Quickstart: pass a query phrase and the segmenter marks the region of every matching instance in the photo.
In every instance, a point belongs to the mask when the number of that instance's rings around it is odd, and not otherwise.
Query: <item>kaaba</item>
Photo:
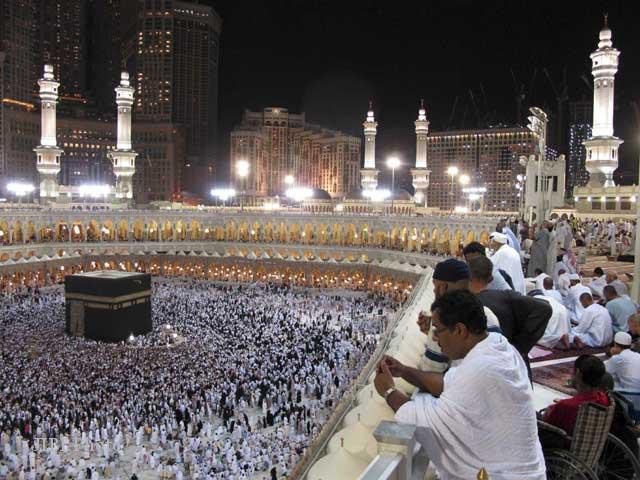
[[[136,273],[117,271],[95,271],[81,274],[73,274],[65,276],[66,330],[68,334],[106,342],[117,342],[125,340],[132,334],[137,335],[148,333],[152,330],[151,305],[151,275],[147,273]]]

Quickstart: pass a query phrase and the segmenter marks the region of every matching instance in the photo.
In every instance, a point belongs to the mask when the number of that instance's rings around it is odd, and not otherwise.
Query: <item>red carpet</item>
[[[585,354],[592,354],[594,355],[603,353],[608,349],[604,348],[595,348],[573,349],[568,350],[554,349],[549,349],[544,347],[536,346],[537,349],[550,351],[551,354],[541,357],[530,359],[530,363],[534,363],[544,361],[551,360],[574,357]]]
[[[535,368],[532,369],[533,381],[550,388],[560,391],[569,395],[575,395],[575,390],[567,386],[567,382],[571,377],[573,373],[573,369],[574,361],[568,361],[559,364]]]

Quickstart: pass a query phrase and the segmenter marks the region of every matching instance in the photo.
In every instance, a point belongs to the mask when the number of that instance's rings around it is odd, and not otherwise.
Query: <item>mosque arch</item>
[[[22,228],[22,223],[19,219],[14,222],[12,240],[13,243],[23,243],[24,239],[24,236]]]
[[[480,243],[484,245],[484,246],[488,246],[489,242],[489,232],[488,232],[485,230],[483,230],[480,235]]]
[[[475,233],[473,230],[469,230],[468,232],[467,230],[465,245],[475,241]]]
[[[71,231],[70,233],[72,242],[83,242],[85,239],[85,230],[84,226],[81,221],[74,221],[71,227]]]
[[[129,225],[127,221],[123,219],[118,222],[117,229],[117,237],[118,241],[128,241],[129,237]]]
[[[9,226],[7,221],[0,221],[0,244],[7,244],[11,242]]]
[[[106,220],[105,222],[104,220],[101,230],[102,236],[102,240],[105,241],[113,241],[115,240],[115,236],[116,234],[113,222],[110,220]]]

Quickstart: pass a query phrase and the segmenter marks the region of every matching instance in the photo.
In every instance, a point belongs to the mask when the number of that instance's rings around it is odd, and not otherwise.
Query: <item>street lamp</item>
[[[393,213],[394,206],[393,202],[394,202],[395,175],[395,171],[401,164],[400,160],[396,157],[389,157],[386,163],[388,168],[392,170],[391,196],[391,212]]]
[[[461,174],[458,180],[462,187],[463,192],[465,188],[470,182],[470,176],[466,174]]]
[[[245,210],[244,209],[244,204],[245,184],[245,180],[249,173],[250,165],[248,161],[244,160],[239,160],[236,164],[236,172],[237,176],[241,179],[241,195],[240,199],[241,203],[241,211]]]
[[[35,189],[34,185],[26,183],[16,182],[12,182],[7,185],[7,190],[18,198],[19,204],[23,196],[27,195],[32,193]]]
[[[446,173],[450,176],[451,176],[450,199],[451,203],[451,210],[453,213],[454,207],[454,190],[453,192],[454,186],[454,178],[458,175],[459,171],[458,167],[454,166],[449,166],[447,169]]]
[[[295,180],[294,176],[290,174],[289,174],[284,177],[284,182],[287,186],[291,187],[294,184]]]
[[[212,189],[210,192],[211,195],[221,200],[224,206],[226,201],[230,198],[236,196],[236,191],[232,188],[219,188],[217,189]]]

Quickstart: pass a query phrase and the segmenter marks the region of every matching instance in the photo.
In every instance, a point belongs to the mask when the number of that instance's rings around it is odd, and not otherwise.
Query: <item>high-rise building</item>
[[[95,100],[98,111],[102,113],[112,112],[114,104],[113,91],[113,86],[119,82],[121,70],[135,71],[129,66],[123,66],[127,57],[127,47],[126,40],[130,38],[129,48],[135,37],[137,22],[138,2],[129,0],[90,0],[88,8],[89,12],[87,24],[88,35],[88,63],[89,69],[87,81],[91,97]]]
[[[86,0],[37,0],[37,10],[38,18],[37,25],[36,72],[39,74],[43,64],[53,65],[56,76],[60,82],[60,101],[70,101],[87,102],[87,40],[86,29],[88,14]]]
[[[172,0],[146,0],[139,3],[138,20],[135,48],[132,52],[136,75],[134,82],[137,88],[135,110],[138,120],[172,122],[183,125],[186,135],[186,149],[189,163],[202,165],[214,161],[216,149],[218,95],[219,40],[222,24],[221,17],[210,7],[191,2]]]
[[[37,89],[36,81],[41,73],[42,66],[36,69],[35,64],[36,40],[35,36],[36,24],[36,0],[2,0],[2,14],[0,18],[0,50],[5,53],[2,82],[3,86],[3,104],[21,108],[33,108]]]
[[[244,111],[242,123],[231,132],[231,175],[233,184],[252,195],[259,196],[271,196],[280,195],[286,188],[284,181],[287,174],[294,177],[296,185],[323,189],[335,197],[341,197],[359,186],[360,153],[360,139],[343,133],[323,128],[306,122],[304,114],[292,114],[286,108],[271,107],[259,112]],[[243,159],[249,162],[249,174],[245,180],[236,177],[235,163]]]
[[[566,179],[567,196],[572,195],[573,190],[576,186],[580,187],[586,185],[589,179],[589,175],[585,167],[586,155],[586,150],[583,142],[592,136],[592,121],[593,105],[592,101],[581,100],[569,103],[569,143]]]
[[[468,187],[483,187],[487,189],[484,195],[484,210],[513,211],[518,209],[518,192],[515,187],[517,174],[524,174],[524,168],[519,162],[519,156],[533,154],[537,142],[532,132],[525,128],[501,128],[497,129],[431,132],[427,138],[427,153],[430,171],[430,185],[427,191],[429,206],[447,210],[459,206],[464,206],[463,187],[456,178],[447,173],[448,167],[456,166],[460,174],[470,175],[471,181]]]

